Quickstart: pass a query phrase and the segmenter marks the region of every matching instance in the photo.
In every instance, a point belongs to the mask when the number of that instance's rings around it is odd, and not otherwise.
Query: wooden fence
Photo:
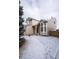
[[[57,31],[49,31],[49,35],[52,36],[59,37],[59,32]]]

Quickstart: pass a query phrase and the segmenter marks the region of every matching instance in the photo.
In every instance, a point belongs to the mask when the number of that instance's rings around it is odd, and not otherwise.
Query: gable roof
[[[39,21],[39,20],[29,17],[25,19],[27,20],[25,21],[33,21],[31,20]]]
[[[49,22],[44,19],[41,19],[40,22],[46,23]]]

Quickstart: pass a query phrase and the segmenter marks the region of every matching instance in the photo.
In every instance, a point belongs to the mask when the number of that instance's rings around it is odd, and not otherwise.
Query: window
[[[43,32],[43,23],[41,23],[41,32]]]
[[[44,27],[45,31],[46,33],[46,22]]]

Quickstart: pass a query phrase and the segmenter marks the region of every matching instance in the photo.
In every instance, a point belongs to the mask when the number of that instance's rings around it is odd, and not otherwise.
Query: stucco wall
[[[32,26],[36,25],[40,22],[39,21],[35,20],[32,20]]]
[[[32,35],[33,34],[33,30],[32,26],[33,26],[37,25],[39,21],[35,20],[31,20],[33,21],[29,21],[31,22],[27,24],[25,29],[25,33],[23,34],[28,35]]]
[[[32,26],[28,25],[30,26],[27,26],[25,31],[25,35],[32,35],[33,34],[33,30]]]

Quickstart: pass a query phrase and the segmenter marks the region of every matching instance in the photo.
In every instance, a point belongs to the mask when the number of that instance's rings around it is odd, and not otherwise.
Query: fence
[[[49,35],[52,36],[59,37],[59,32],[57,31],[49,31]]]

